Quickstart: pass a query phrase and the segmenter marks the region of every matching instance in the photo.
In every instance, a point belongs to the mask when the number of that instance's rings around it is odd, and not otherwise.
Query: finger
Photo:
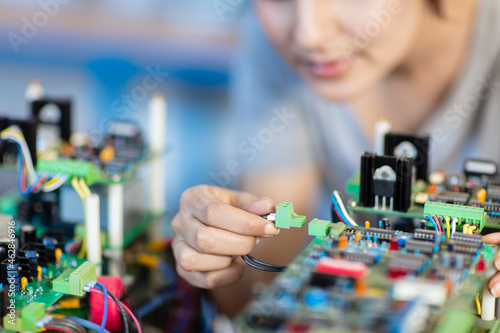
[[[495,232],[497,233],[492,233],[484,236],[482,237],[482,241],[486,243],[496,244],[500,244],[500,232]]]
[[[266,197],[250,202],[241,208],[253,214],[260,215],[267,215],[271,213],[274,213],[276,210],[274,202],[270,199]]]
[[[192,218],[184,222],[191,224],[188,227],[181,231],[182,236],[188,244],[199,252],[206,254],[231,256],[236,255],[245,255],[251,252],[255,246],[256,242],[256,237],[242,235],[221,229],[207,226],[194,218]],[[185,232],[187,230],[190,232]]]
[[[500,273],[496,273],[489,281],[488,284],[488,288],[490,292],[495,298],[500,296]]]
[[[212,188],[208,187],[199,189],[195,193],[192,189],[185,192],[181,199],[181,205],[196,218],[209,226],[222,229],[243,235],[255,236],[276,235],[279,231],[274,224],[256,215],[234,206],[228,202],[240,200],[242,198],[228,198],[231,196],[238,197],[238,192],[227,191],[223,192],[223,201],[215,195]],[[261,203],[249,204],[243,204],[243,206],[247,206],[260,212],[263,212],[265,208],[269,208],[269,203],[267,199]],[[240,205],[241,201],[236,204]]]
[[[232,256],[223,256],[211,255],[200,253],[190,246],[182,239],[177,238],[173,241],[172,245],[177,264],[184,270],[189,272],[204,271],[211,271],[224,269],[230,265],[232,260]]]
[[[243,264],[240,257],[236,257],[238,258],[234,258],[229,267],[224,269],[215,271],[207,272],[189,272],[184,270],[177,264],[177,271],[180,276],[191,284],[197,287],[207,289],[212,289],[223,286],[228,285],[235,282],[241,278],[243,271]]]

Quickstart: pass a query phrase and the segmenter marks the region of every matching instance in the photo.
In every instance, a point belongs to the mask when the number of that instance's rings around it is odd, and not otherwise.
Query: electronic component
[[[299,215],[294,212],[293,203],[282,202],[277,206],[276,211],[276,222],[275,224],[277,228],[283,228],[288,229],[291,227],[302,228],[306,222],[306,217]]]
[[[389,156],[412,158],[414,161],[414,165],[416,169],[416,179],[427,181],[429,160],[429,144],[430,140],[429,136],[425,136],[421,137],[390,132],[385,135],[384,146],[384,155]]]
[[[465,206],[448,204],[444,203],[427,201],[424,207],[424,215],[432,215],[444,217],[454,217],[458,218],[459,222],[456,228],[460,227],[466,223],[470,223],[475,224],[479,226],[479,230],[482,230],[486,222],[486,215],[483,208],[477,207]]]
[[[407,211],[410,206],[411,189],[413,178],[413,159],[384,156],[379,156],[369,153],[365,153],[361,158],[360,194],[360,204],[366,207],[373,207],[385,210]]]

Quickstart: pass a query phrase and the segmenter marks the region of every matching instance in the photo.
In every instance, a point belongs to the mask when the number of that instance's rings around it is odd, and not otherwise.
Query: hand
[[[488,285],[490,292],[495,298],[500,296],[500,272],[498,272],[490,278]],[[500,232],[492,233],[487,235],[482,238],[483,242],[487,243],[496,244],[500,244]],[[500,251],[494,260],[494,265],[497,270],[500,270]]]
[[[179,275],[194,286],[210,289],[230,284],[237,281],[241,277],[245,265],[240,256],[248,254],[253,250],[260,237],[272,237],[279,232],[274,223],[263,219],[260,215],[266,215],[275,211],[274,203],[268,198],[259,199],[253,195],[205,185],[201,185],[189,189],[184,192],[181,198],[180,210],[172,222],[172,228],[175,234],[173,242],[173,249],[177,264],[176,268]]]

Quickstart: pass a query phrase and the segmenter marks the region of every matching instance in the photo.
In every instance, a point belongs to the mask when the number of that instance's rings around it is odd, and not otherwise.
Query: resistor
[[[340,223],[332,223],[331,226],[330,231],[330,235],[332,238],[336,238],[340,236],[344,231],[346,229],[346,225],[344,223],[338,222]]]

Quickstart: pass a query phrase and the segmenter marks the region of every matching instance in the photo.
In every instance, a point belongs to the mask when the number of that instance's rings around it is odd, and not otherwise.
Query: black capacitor
[[[427,227],[427,220],[423,219],[421,219],[419,223],[419,229],[424,229],[424,231]]]
[[[7,259],[8,254],[6,248],[2,247],[0,247],[0,262],[2,262],[6,259]]]
[[[36,241],[36,227],[30,224],[25,224],[20,227],[19,238],[21,248],[24,244],[30,243],[35,243]]]
[[[382,228],[386,230],[389,230],[390,228],[390,220],[387,218],[383,218],[381,221]]]

